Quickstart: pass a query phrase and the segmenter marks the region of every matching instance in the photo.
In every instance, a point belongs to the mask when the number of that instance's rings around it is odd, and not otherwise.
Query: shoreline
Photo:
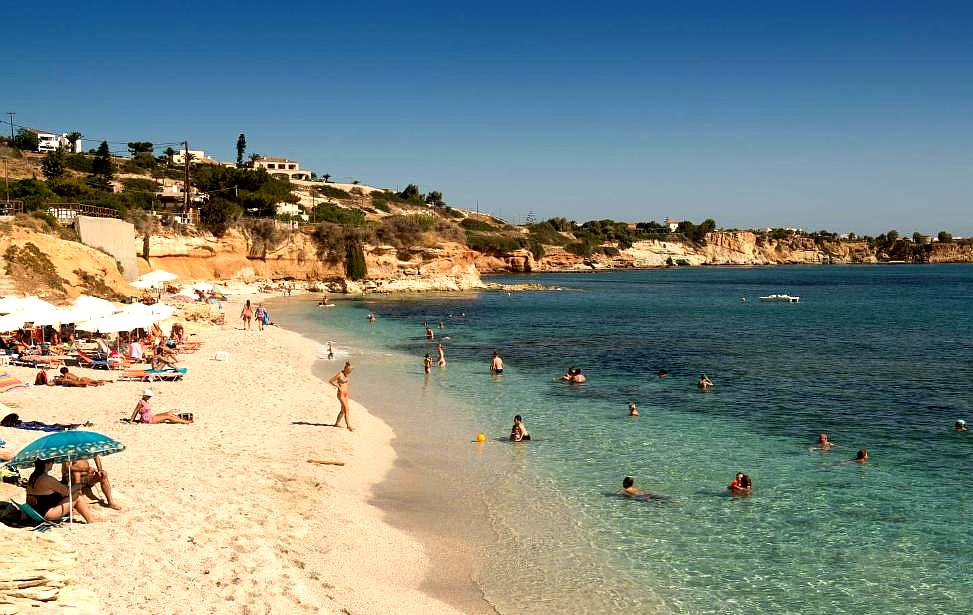
[[[190,373],[182,383],[119,382],[91,388],[32,387],[6,393],[1,400],[24,419],[51,422],[95,422],[91,429],[125,442],[127,451],[104,459],[121,511],[92,506],[104,523],[52,530],[82,553],[76,577],[96,594],[104,613],[184,613],[242,611],[282,613],[325,612],[463,613],[420,589],[431,572],[431,561],[419,540],[386,521],[387,511],[375,505],[377,490],[395,466],[394,431],[353,397],[353,433],[330,426],[338,407],[329,386],[314,376],[318,348],[307,338],[282,326],[246,332],[232,326],[210,327],[190,322],[185,325],[204,345],[200,352],[179,357]],[[145,387],[154,388],[157,412],[176,408],[194,412],[197,422],[191,426],[121,424]],[[16,450],[43,434],[0,427],[8,450]],[[33,382],[34,369],[11,366],[7,371],[23,380]],[[114,377],[119,373],[73,368],[79,375],[95,378]],[[345,462],[345,467],[313,465],[306,459],[333,459]],[[24,491],[7,484],[4,494],[22,500]],[[217,349],[231,353],[228,363],[211,360]],[[247,296],[237,296],[226,308],[229,314]]]

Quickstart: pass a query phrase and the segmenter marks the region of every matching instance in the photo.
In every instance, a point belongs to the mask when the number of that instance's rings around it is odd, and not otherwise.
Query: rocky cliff
[[[648,268],[672,265],[744,265],[873,263],[889,259],[887,255],[879,255],[864,241],[818,241],[809,237],[791,237],[784,239],[768,239],[749,231],[708,233],[704,244],[663,241],[638,241],[628,248],[609,250],[612,255],[597,253],[590,256],[578,256],[556,246],[544,246],[545,256],[536,260],[529,250],[522,249],[499,254],[479,254],[476,258],[477,267],[481,273],[509,272],[526,272],[563,271],[620,268]],[[931,245],[932,254],[927,262],[973,262],[970,246],[961,249],[955,244]]]
[[[338,280],[344,277],[344,260],[321,248],[312,235],[299,231],[287,232],[270,244],[240,229],[232,229],[222,237],[204,236],[151,236],[148,241],[149,259],[140,258],[140,270],[144,272],[158,268],[173,272],[185,279],[236,279],[249,282],[258,279],[289,279],[319,281]],[[368,278],[357,284],[348,284],[351,292],[363,289],[396,292],[431,290],[458,290],[480,287],[481,283],[474,259],[476,254],[464,245],[451,242],[437,242],[429,246],[422,245],[401,249],[384,245],[364,245]],[[144,242],[142,237],[136,237],[132,248],[143,254]]]

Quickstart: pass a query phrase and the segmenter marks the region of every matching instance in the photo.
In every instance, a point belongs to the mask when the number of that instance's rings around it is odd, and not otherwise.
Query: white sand
[[[202,352],[181,356],[190,373],[184,381],[149,384],[122,382],[91,388],[32,387],[0,395],[25,420],[96,423],[91,429],[125,442],[127,450],[104,460],[122,511],[94,506],[104,523],[56,529],[82,553],[80,574],[99,597],[104,613],[424,613],[454,613],[459,611],[417,590],[430,567],[422,546],[413,538],[383,522],[383,512],[368,504],[373,491],[395,462],[391,429],[358,404],[352,404],[354,433],[329,426],[338,412],[334,389],[310,375],[319,346],[294,333],[274,327],[258,331],[204,329],[189,323],[186,329],[204,343]],[[173,409],[195,413],[194,425],[122,425],[147,385],[157,393],[153,403],[157,412]],[[9,450],[16,450],[43,434],[0,427]],[[377,376],[357,371],[351,376],[351,394]],[[73,368],[80,376],[115,378],[119,373]],[[32,383],[35,370],[11,367],[9,372]],[[309,464],[311,458],[344,461],[344,467]],[[215,351],[229,352],[229,362],[211,360]],[[301,421],[320,425],[294,425]]]

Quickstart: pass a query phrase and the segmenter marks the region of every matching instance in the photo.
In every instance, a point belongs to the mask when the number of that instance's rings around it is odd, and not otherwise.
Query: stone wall
[[[75,227],[82,243],[91,247],[105,251],[119,261],[123,268],[122,275],[126,281],[133,281],[139,276],[136,254],[133,248],[133,239],[136,235],[133,224],[118,219],[78,216],[75,221]]]

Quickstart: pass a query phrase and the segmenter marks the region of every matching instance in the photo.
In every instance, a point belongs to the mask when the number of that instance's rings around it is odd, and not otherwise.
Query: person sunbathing
[[[185,424],[189,424],[193,422],[191,418],[187,419],[169,412],[158,413],[154,413],[152,406],[150,401],[154,394],[151,389],[144,389],[142,397],[136,406],[130,418],[130,422],[136,422],[136,417],[139,417],[139,422],[149,424],[170,423]]]
[[[64,366],[59,369],[60,375],[54,378],[52,382],[55,385],[70,387],[76,387],[99,386],[112,382],[111,380],[98,380],[85,377],[80,377],[70,373],[68,367]]]
[[[151,361],[152,368],[156,369],[177,368],[177,361],[175,353],[162,342],[157,345]]]
[[[100,455],[94,455],[95,467],[92,467],[87,459],[75,460],[70,466],[72,484],[80,487],[82,492],[93,500],[99,500],[90,489],[96,484],[100,486],[110,508],[121,510],[120,506],[113,500],[111,488],[107,472],[103,469]],[[62,462],[62,483],[67,483],[68,462]]]
[[[99,521],[92,513],[85,496],[81,494],[80,486],[72,490],[48,474],[55,463],[51,460],[45,460],[37,459],[35,465],[34,470],[28,479],[26,491],[27,495],[27,503],[48,521],[57,521],[70,513],[72,506],[82,517],[88,523]]]

